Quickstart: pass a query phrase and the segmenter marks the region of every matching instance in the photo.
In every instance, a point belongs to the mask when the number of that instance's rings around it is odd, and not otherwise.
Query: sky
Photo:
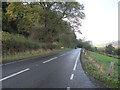
[[[85,36],[85,40],[89,40],[92,41],[93,45],[98,45],[108,43],[113,41],[117,41],[118,39],[118,3],[120,0],[77,0],[78,2],[83,3],[85,7],[85,11],[84,12],[86,16],[87,17],[83,20],[82,21],[82,27],[80,27],[80,29],[82,33],[82,35],[80,34],[76,34],[77,36],[77,38],[84,38]]]

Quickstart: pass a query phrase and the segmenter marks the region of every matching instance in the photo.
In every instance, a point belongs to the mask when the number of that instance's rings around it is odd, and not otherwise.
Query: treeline
[[[120,57],[120,50],[119,46],[117,47],[115,47],[111,44],[107,45],[106,46],[102,48],[98,48],[98,50],[97,51],[103,54],[105,54],[112,57],[116,57],[117,58],[116,56],[118,56],[119,59]]]
[[[77,47],[87,49],[85,50],[93,51],[96,49],[92,47],[91,41],[85,41],[81,39],[80,40],[79,38]]]
[[[78,43],[77,39],[76,38],[75,32],[78,31],[78,27],[81,25],[80,20],[84,18],[85,16],[83,12],[84,8],[84,5],[77,2],[34,2],[3,2],[2,5],[2,28],[4,35],[3,33],[3,38],[5,38],[5,34],[9,36],[12,38],[11,41],[6,41],[9,39],[2,39],[4,40],[2,46],[3,44],[4,50],[6,50],[12,48],[14,52],[15,48],[23,49],[22,48],[26,48],[23,46],[27,45],[27,47],[29,47],[34,48],[30,46],[32,45],[34,46],[36,45],[30,43],[31,42],[36,42],[47,47],[49,47],[49,49],[59,48],[62,47],[66,47],[70,48],[75,47]],[[18,44],[19,40],[16,39],[16,35],[19,35],[25,38],[25,39],[19,43]],[[35,47],[40,47],[36,44],[37,46]],[[28,41],[28,42],[26,41],[27,39]],[[21,47],[19,45],[21,44]],[[11,42],[11,46],[10,44]]]
[[[112,44],[110,44],[105,47],[99,48],[92,46],[91,41],[84,41],[81,39],[80,38],[77,46],[77,47],[86,49],[87,50],[100,53],[101,54],[102,54],[113,57],[118,58],[120,57],[120,48],[119,47],[115,48]]]

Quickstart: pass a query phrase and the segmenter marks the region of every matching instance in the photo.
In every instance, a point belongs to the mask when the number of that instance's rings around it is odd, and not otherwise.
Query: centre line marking
[[[73,80],[74,74],[71,74],[70,80]]]
[[[70,90],[70,87],[67,87],[67,90]]]
[[[51,61],[59,57],[55,57],[53,58],[52,58],[43,62],[44,63],[50,62]]]
[[[79,58],[80,52],[79,53],[76,60],[73,70],[75,71],[77,64]]]
[[[30,70],[30,68],[29,68],[22,70],[18,72],[8,76],[1,79],[0,80],[1,81],[8,79],[15,76],[24,72]]]

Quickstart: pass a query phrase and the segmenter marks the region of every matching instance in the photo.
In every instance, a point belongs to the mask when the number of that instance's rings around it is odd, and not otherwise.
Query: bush
[[[60,46],[58,42],[48,43],[41,43],[33,41],[26,39],[23,35],[15,34],[11,34],[7,32],[2,32],[2,53],[3,55],[10,54],[14,54],[18,52],[22,52],[34,50],[41,49],[45,49],[45,50],[49,49],[53,50],[51,49],[56,49],[60,48]]]
[[[15,54],[17,52],[24,52],[30,50],[28,51],[39,49],[37,48],[41,48],[40,47],[39,43],[28,40],[23,36],[18,34],[11,34],[7,32],[2,32],[2,51],[3,55],[6,54]]]
[[[105,52],[108,54],[115,54],[115,49],[112,44],[109,44],[109,45],[105,47]]]
[[[42,48],[45,49],[52,49],[50,50],[55,49],[61,48],[59,47],[61,46],[55,43],[46,43],[48,44],[43,44]]]

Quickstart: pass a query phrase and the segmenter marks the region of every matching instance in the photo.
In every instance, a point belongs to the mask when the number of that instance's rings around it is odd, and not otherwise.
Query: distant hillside
[[[104,47],[110,44],[111,44],[115,47],[116,47],[120,46],[120,40],[118,41],[116,41],[104,44],[98,45],[95,46],[100,47]]]

